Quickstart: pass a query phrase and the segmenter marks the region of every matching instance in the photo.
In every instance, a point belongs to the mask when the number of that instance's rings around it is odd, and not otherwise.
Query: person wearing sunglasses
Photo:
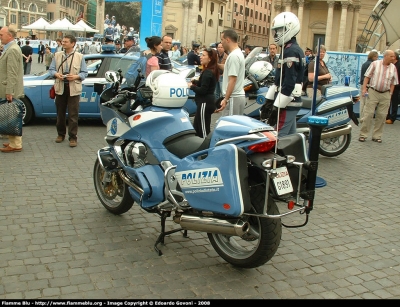
[[[196,94],[195,99],[197,107],[193,125],[196,131],[197,136],[204,138],[210,133],[211,119],[212,114],[215,112],[215,90],[219,77],[220,72],[217,63],[217,51],[211,48],[203,50],[200,54],[200,64],[202,65],[203,69],[198,80],[193,79],[188,85]]]

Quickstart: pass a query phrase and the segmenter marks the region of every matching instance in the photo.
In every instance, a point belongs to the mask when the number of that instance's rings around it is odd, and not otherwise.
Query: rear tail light
[[[275,135],[271,132],[261,132],[266,136],[266,140],[263,142],[256,144],[248,146],[248,149],[254,152],[258,153],[271,151],[275,146],[276,142],[276,138]]]

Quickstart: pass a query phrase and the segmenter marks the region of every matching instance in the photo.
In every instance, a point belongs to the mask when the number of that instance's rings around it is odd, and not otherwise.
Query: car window
[[[96,77],[98,73],[100,68],[103,61],[103,59],[99,58],[100,59],[92,58],[90,59],[86,59],[86,63],[88,71],[88,77]]]
[[[114,71],[118,71],[118,70],[120,67],[122,71],[122,75],[125,76],[127,71],[131,64],[135,62],[136,60],[129,58],[111,58],[109,69],[110,70]]]

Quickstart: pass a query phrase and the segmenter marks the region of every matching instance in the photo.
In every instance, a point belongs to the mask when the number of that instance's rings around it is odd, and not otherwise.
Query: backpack
[[[126,82],[128,86],[133,86],[135,83],[136,79],[138,75],[138,69],[140,68],[141,70],[141,74],[145,76],[147,60],[153,56],[154,55],[150,53],[146,55],[142,52],[141,51],[139,59],[129,67],[127,71],[125,76]]]

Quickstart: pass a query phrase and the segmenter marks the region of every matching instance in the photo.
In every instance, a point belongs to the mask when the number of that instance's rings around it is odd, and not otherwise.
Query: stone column
[[[277,15],[283,11],[282,8],[283,7],[279,4],[275,4],[274,6],[275,12],[275,16],[271,16],[272,18],[272,19]]]
[[[333,17],[335,1],[327,1],[328,7],[328,13],[326,30],[325,43],[327,50],[331,50],[332,33]]]
[[[287,12],[291,12],[292,1],[290,0],[286,0],[285,3],[285,11]]]
[[[338,45],[338,51],[344,51],[345,35],[346,29],[347,15],[347,11],[349,4],[349,2],[347,1],[343,1],[341,2],[342,8],[341,17],[339,30]]]
[[[191,44],[193,40],[197,41],[197,30],[198,22],[197,24],[199,11],[198,10],[199,4],[199,0],[190,0],[189,7],[189,15],[187,24],[188,24],[187,28],[185,30],[187,33],[187,39],[186,46],[191,47]],[[205,31],[207,23],[207,22],[205,18],[202,26]]]
[[[183,19],[181,32],[182,34],[182,45],[187,46],[188,46],[188,30],[189,26],[188,22],[189,10],[189,1],[187,0],[185,0],[182,2],[184,18]]]
[[[304,8],[304,0],[297,0],[298,4],[298,17],[300,25],[300,31],[297,36],[297,41],[300,46],[301,46],[301,36],[303,28],[302,24]]]
[[[105,10],[105,1],[103,0],[97,0],[96,20],[96,29],[99,30],[98,34],[103,34],[104,32],[104,28]]]
[[[359,17],[359,13],[361,6],[359,5],[355,5],[353,9],[354,9],[353,17],[352,34],[350,44],[350,49],[352,52],[356,52],[357,42],[358,27]]]

